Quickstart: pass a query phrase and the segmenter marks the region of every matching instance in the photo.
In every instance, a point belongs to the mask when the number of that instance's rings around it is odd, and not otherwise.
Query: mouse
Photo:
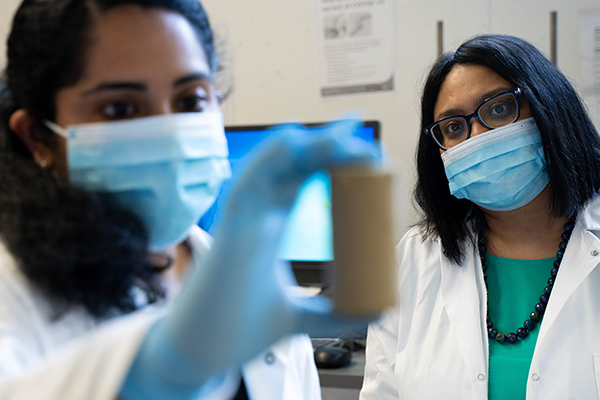
[[[349,365],[351,361],[351,352],[345,348],[329,346],[318,347],[314,352],[315,365],[319,368],[340,368]]]

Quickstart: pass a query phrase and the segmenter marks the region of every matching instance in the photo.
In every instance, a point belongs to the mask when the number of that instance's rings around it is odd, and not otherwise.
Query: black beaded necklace
[[[496,329],[488,314],[487,315],[487,321],[488,337],[494,339],[501,344],[507,342],[512,344],[517,342],[519,338],[524,339],[528,336],[530,331],[534,329],[541,320],[544,314],[562,259],[569,240],[574,227],[575,216],[572,216],[564,226],[564,231],[561,236],[561,241],[549,278],[543,293],[540,297],[540,302],[535,305],[534,311],[530,314],[528,319],[524,322],[523,326],[517,329],[516,333],[511,332],[506,335]],[[479,234],[478,245],[484,279],[487,288],[486,241],[482,230]]]

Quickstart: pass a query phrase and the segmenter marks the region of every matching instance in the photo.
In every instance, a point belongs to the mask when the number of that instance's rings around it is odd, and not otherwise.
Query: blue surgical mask
[[[485,209],[496,211],[507,211],[516,209],[525,205],[535,198],[545,188],[549,181],[540,132],[533,118],[528,118],[475,136],[444,152],[442,158],[449,183],[451,194],[460,199],[467,199]]]
[[[199,113],[182,113],[129,120],[69,126],[65,129],[51,122],[45,123],[49,128],[67,139],[67,154],[69,179],[72,184],[87,191],[108,193],[118,206],[135,214],[148,230],[150,251],[161,251],[184,240],[189,230],[211,206],[217,197],[222,182],[231,176],[227,145],[221,113],[215,112]]]

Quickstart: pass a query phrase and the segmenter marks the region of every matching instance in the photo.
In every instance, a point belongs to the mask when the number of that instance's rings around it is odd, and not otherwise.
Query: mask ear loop
[[[48,120],[44,120],[44,125],[53,132],[58,135],[64,137],[62,138],[68,139],[68,131],[64,128],[57,124],[53,122]],[[52,169],[51,172],[57,182],[61,185],[62,180],[55,169]],[[41,168],[46,169],[48,168],[48,164],[47,160],[41,160],[40,164]]]
[[[66,140],[68,137],[68,131],[64,128],[57,124],[51,121],[45,120],[44,125],[53,132],[65,138]]]

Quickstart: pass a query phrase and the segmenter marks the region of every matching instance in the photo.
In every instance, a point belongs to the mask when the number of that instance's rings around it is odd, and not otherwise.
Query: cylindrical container
[[[331,199],[333,226],[334,258],[333,280],[335,308],[337,313],[349,316],[364,316],[376,314],[396,304],[397,292],[392,193],[393,177],[391,173],[374,168],[336,168],[331,173]]]

